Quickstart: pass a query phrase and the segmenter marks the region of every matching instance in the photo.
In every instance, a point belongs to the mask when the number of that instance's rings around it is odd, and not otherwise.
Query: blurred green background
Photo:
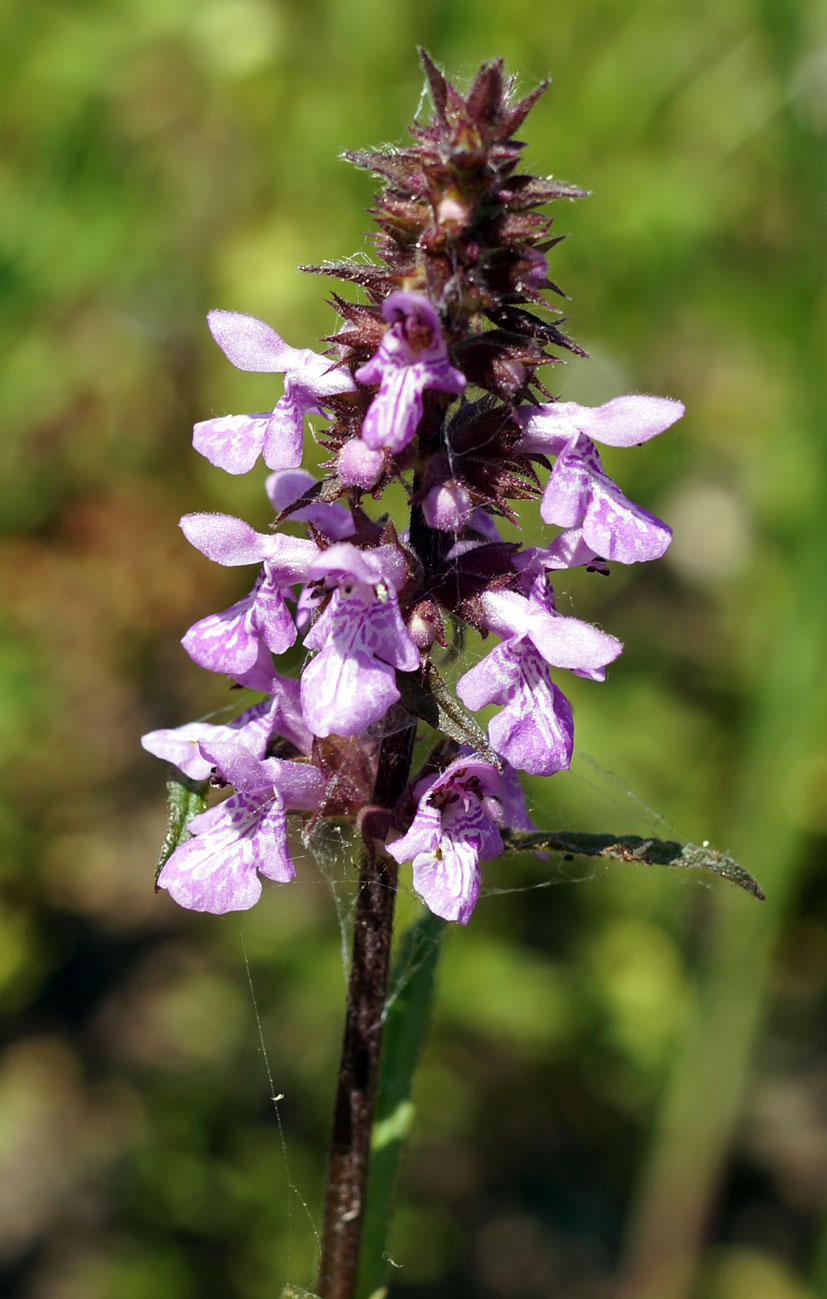
[[[595,358],[547,373],[564,398],[596,402],[629,390],[683,398],[686,420],[643,450],[606,456],[624,488],[675,525],[675,543],[663,563],[602,579],[577,572],[557,584],[561,608],[599,621],[628,644],[605,687],[575,681],[578,755],[572,774],[527,784],[539,825],[705,839],[735,853],[769,893],[763,906],[722,882],[629,866],[493,864],[471,927],[449,936],[393,1243],[393,1296],[596,1299],[816,1299],[827,1292],[827,1139],[824,622],[827,10],[804,0],[590,0],[553,7],[526,0],[305,0],[32,0],[4,7],[0,189],[4,420],[0,442],[2,747],[0,966],[0,1290],[16,1299],[271,1299],[285,1282],[310,1283],[344,992],[340,916],[348,901],[349,863],[300,861],[300,879],[245,916],[191,917],[151,888],[164,819],[163,767],[137,747],[143,730],[180,723],[226,705],[225,682],[191,665],[177,640],[190,623],[246,591],[249,574],[216,570],[186,545],[175,524],[187,509],[231,510],[264,527],[263,469],[239,482],[206,464],[189,446],[194,419],[273,405],[279,381],[234,371],[211,342],[202,319],[213,305],[260,314],[299,347],[330,330],[329,286],[294,267],[364,250],[372,180],[337,160],[339,150],[401,139],[423,91],[416,44],[462,79],[483,59],[503,54],[526,90],[550,72],[554,83],[524,128],[530,165],[590,188],[590,199],[556,207],[556,229],[574,234],[554,252],[553,275],[572,296],[570,332]],[[280,1106],[274,1113],[250,985]]]

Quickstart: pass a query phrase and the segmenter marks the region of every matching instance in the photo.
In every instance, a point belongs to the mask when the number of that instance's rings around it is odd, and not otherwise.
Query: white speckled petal
[[[671,542],[672,532],[670,527],[652,514],[629,500],[609,478],[601,474],[592,476],[590,497],[583,522],[583,538],[587,545],[606,560],[627,564],[657,559],[663,555]]]
[[[184,515],[178,524],[189,542],[208,558],[224,566],[236,566],[260,562],[272,549],[274,538],[258,533],[242,520],[225,514],[204,512]]]
[[[407,633],[393,592],[388,588],[380,599],[366,582],[354,581],[352,586],[345,584],[335,591],[330,604],[306,636],[305,646],[321,650],[318,656],[303,670],[301,692],[303,711],[310,730],[318,736],[356,734],[383,717],[388,708],[400,698],[393,667],[411,671],[420,663],[419,652]],[[348,543],[340,543],[324,553],[324,557],[339,553],[331,562],[333,573],[340,576],[362,556],[374,560],[373,552],[359,552]]]
[[[261,453],[271,419],[271,415],[246,415],[242,414],[219,417],[196,423],[193,432],[193,447],[211,463],[231,474],[240,475],[250,471]]]
[[[259,637],[253,625],[253,593],[221,613],[209,615],[192,626],[182,639],[182,644],[194,662],[212,671],[235,675],[245,672],[255,664],[259,651]]]
[[[215,340],[228,359],[238,368],[246,371],[278,373],[293,367],[301,356],[301,351],[286,344],[275,331],[263,321],[246,314],[222,310],[212,310],[207,317],[208,325]]]
[[[420,853],[412,861],[412,881],[414,889],[431,911],[447,921],[467,924],[477,900],[480,883],[479,855],[475,845],[463,839],[444,836],[438,853]]]
[[[193,722],[177,728],[160,729],[144,735],[141,740],[142,746],[155,756],[171,763],[193,780],[204,780],[209,776],[213,764],[202,755],[198,744],[228,741],[242,745],[256,757],[263,758],[272,733],[287,734],[279,725],[285,702],[278,696],[247,709],[232,721],[222,726],[205,722]]]
[[[547,666],[538,652],[529,646],[519,654],[519,676],[512,694],[502,709],[489,723],[488,734],[493,748],[513,767],[533,775],[549,776],[570,766],[573,747],[573,720],[571,707],[564,695],[550,680]]]
[[[400,864],[412,860],[420,853],[431,853],[436,850],[440,839],[442,818],[438,809],[430,805],[421,795],[420,801],[414,820],[405,835],[387,845],[387,852]]]
[[[588,501],[588,494],[591,481],[589,469],[580,456],[571,452],[569,446],[559,454],[541,499],[540,512],[544,522],[565,528],[573,527],[582,520]]]
[[[398,367],[389,365],[384,369],[379,390],[370,406],[363,422],[361,437],[369,449],[376,450],[387,447],[392,452],[400,452],[413,438],[422,415],[423,404],[422,395],[425,385],[425,375],[421,366],[413,365]]]
[[[384,716],[390,706],[400,698],[394,670],[387,664],[378,660],[360,644],[332,641],[304,670],[301,683],[301,693],[303,712],[310,730],[319,737],[335,734],[346,736],[357,734]]]
[[[655,396],[630,394],[617,397],[595,408],[578,406],[573,403],[562,404],[581,433],[604,445],[619,447],[630,447],[644,442],[666,430],[684,414],[684,405],[677,400]]]
[[[573,720],[570,706],[564,695],[550,680],[546,663],[528,638],[515,638],[498,646],[458,681],[457,694],[466,705],[475,710],[492,703],[505,705],[489,724],[488,732],[491,745],[512,767],[537,775],[549,775],[569,767],[573,744]]]
[[[282,800],[274,789],[252,795],[236,793],[214,810],[208,822],[203,818],[194,818],[190,825],[197,833],[174,851],[159,876],[158,885],[167,889],[178,904],[194,910],[222,914],[230,911],[250,909],[260,897],[261,885],[257,872],[283,883],[293,878],[294,870],[287,848],[286,824]]]

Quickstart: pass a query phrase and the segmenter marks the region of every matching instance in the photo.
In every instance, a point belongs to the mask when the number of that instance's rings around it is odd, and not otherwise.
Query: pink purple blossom
[[[182,644],[193,661],[212,671],[238,676],[253,667],[259,655],[259,648],[262,642],[271,653],[281,654],[295,642],[297,633],[293,618],[285,601],[285,590],[290,593],[290,588],[279,582],[270,565],[265,564],[249,594],[222,612],[209,615],[192,625],[182,639]]]
[[[227,742],[242,746],[256,758],[263,758],[271,739],[277,736],[289,740],[303,753],[309,753],[312,741],[301,712],[298,681],[272,673],[268,686],[271,697],[243,712],[231,722],[221,725],[195,721],[176,728],[157,729],[142,736],[141,743],[145,750],[177,767],[187,776],[200,782],[209,776],[214,763],[203,756],[201,744],[210,749],[217,743]]]
[[[417,292],[398,291],[390,295],[382,305],[382,315],[390,324],[375,355],[355,373],[357,381],[364,384],[379,384],[379,391],[373,400],[363,423],[361,437],[368,448],[375,450],[386,447],[393,452],[400,452],[414,437],[423,412],[423,391],[430,388],[453,394],[461,393],[466,383],[465,376],[451,365],[437,314],[428,298]]]
[[[627,499],[605,472],[592,438],[608,446],[627,447],[642,443],[668,428],[685,412],[682,404],[672,399],[634,395],[618,397],[594,409],[571,403],[554,403],[544,406],[524,408],[516,413],[524,435],[516,447],[522,451],[552,455],[557,458],[541,500],[540,513],[545,522],[569,529],[581,524],[583,543],[598,556],[609,561],[632,563],[659,558],[671,541],[671,529],[657,517]]]
[[[549,675],[549,665],[602,681],[606,665],[622,651],[620,642],[589,624],[556,612],[543,578],[534,581],[529,595],[508,591],[484,593],[482,601],[486,626],[503,637],[501,643],[457,682],[457,694],[467,707],[475,710],[494,703],[504,707],[489,723],[488,734],[491,746],[515,768],[537,775],[549,775],[569,767],[573,745],[573,719],[570,705]]]
[[[505,638],[527,637],[551,666],[570,670],[578,674],[601,680],[605,675],[605,666],[620,654],[623,647],[621,641],[590,624],[573,617],[562,615],[556,611],[547,592],[540,594],[540,584],[535,582],[530,597],[519,592],[502,590],[485,592],[481,598],[486,628]]]
[[[353,534],[355,527],[351,512],[341,504],[312,500],[307,504],[289,512],[289,520],[295,522],[307,522],[332,541],[338,541]],[[308,472],[300,469],[285,469],[273,473],[266,478],[265,489],[276,513],[280,514],[292,506],[315,485],[317,480]]]
[[[629,448],[660,434],[684,413],[677,400],[627,394],[596,407],[549,401],[538,368],[558,358],[549,349],[579,350],[557,323],[535,311],[552,288],[548,256],[557,243],[541,205],[582,191],[518,170],[521,145],[513,138],[537,94],[517,102],[499,61],[484,65],[465,98],[424,58],[434,109],[431,125],[415,125],[413,146],[349,155],[382,178],[374,262],[362,259],[306,268],[360,287],[356,301],[333,294],[338,323],[325,340],[330,354],[291,347],[261,319],[230,311],[209,312],[209,331],[230,362],[242,371],[284,375],[284,394],[267,413],[219,416],[196,424],[193,445],[212,463],[233,474],[246,473],[263,456],[276,531],[260,532],[228,514],[190,514],[180,521],[187,539],[220,566],[255,566],[253,589],[227,609],[199,619],[182,639],[193,660],[267,696],[225,726],[204,721],[148,733],[143,746],[196,780],[232,785],[230,797],[191,821],[192,836],[171,854],[158,880],[181,905],[220,913],[254,904],[263,877],[286,882],[293,874],[285,832],[287,811],[351,818],[365,840],[365,871],[372,869],[389,824],[410,828],[388,848],[397,861],[412,860],[414,888],[438,915],[465,925],[478,897],[481,863],[502,851],[502,827],[532,828],[516,772],[547,776],[569,767],[573,746],[573,710],[553,677],[561,669],[599,682],[622,647],[615,637],[556,610],[548,573],[577,567],[608,572],[608,561],[635,563],[662,555],[672,535],[666,524],[628,499],[606,473],[596,446]],[[555,526],[548,545],[527,548],[499,532],[499,520],[523,527],[515,506],[539,498],[543,522]],[[456,698],[442,672],[461,645],[464,625],[500,641],[456,683]],[[305,416],[321,417],[317,440],[327,453],[319,482],[301,465]],[[406,492],[410,511],[396,521],[371,504],[390,486]],[[298,680],[281,677],[273,661],[304,640]],[[428,778],[411,786],[411,745],[428,743],[421,756]],[[467,711],[495,705],[486,742]],[[485,755],[460,746],[475,739]]]
[[[193,446],[213,464],[235,475],[248,472],[261,454],[269,468],[276,470],[301,465],[304,416],[311,413],[324,414],[322,407],[331,396],[353,391],[355,387],[348,369],[337,367],[335,362],[308,349],[297,349],[286,344],[272,328],[254,317],[236,312],[216,310],[209,313],[207,319],[213,337],[229,360],[238,368],[247,371],[285,374],[284,393],[271,413],[223,416],[195,424]]]
[[[281,534],[271,535],[257,533],[240,519],[220,514],[195,514],[182,517],[180,526],[191,543],[209,558],[225,566],[264,562],[251,592],[226,610],[201,619],[190,628],[182,639],[183,646],[194,661],[210,670],[238,676],[254,668],[262,643],[272,653],[282,653],[296,641],[297,629],[284,597],[293,595],[292,585],[305,578],[309,564],[319,552],[314,542]]]
[[[478,897],[480,882],[479,861],[493,859],[502,852],[503,844],[499,826],[502,822],[502,803],[496,798],[500,791],[501,775],[495,767],[479,758],[472,756],[457,758],[440,775],[427,778],[413,789],[419,805],[407,834],[387,845],[387,851],[399,863],[412,860],[413,887],[432,912],[446,920],[467,924]]]
[[[259,899],[262,888],[260,876],[282,883],[290,881],[295,873],[288,846],[286,812],[290,810],[312,811],[318,807],[324,792],[324,778],[316,768],[303,761],[287,761],[276,758],[259,759],[240,744],[222,741],[202,745],[202,757],[236,790],[229,798],[191,819],[188,828],[192,836],[174,850],[157,879],[158,887],[167,889],[176,902],[187,908],[219,914],[251,908]]]
[[[308,577],[322,582],[333,592],[329,603],[305,637],[305,647],[320,651],[302,672],[301,695],[304,714],[311,731],[322,738],[331,734],[355,735],[383,717],[389,707],[400,698],[394,669],[411,671],[419,666],[420,656],[405,627],[399,610],[397,593],[405,581],[406,564],[397,546],[383,546],[373,550],[360,550],[344,541],[326,549],[310,567]]]
[[[534,775],[548,776],[569,767],[573,748],[573,720],[571,707],[564,695],[551,680],[547,663],[527,636],[506,639],[459,680],[457,687],[458,695],[468,707],[475,710],[490,704],[505,705],[489,723],[488,736],[492,747],[514,767]]]

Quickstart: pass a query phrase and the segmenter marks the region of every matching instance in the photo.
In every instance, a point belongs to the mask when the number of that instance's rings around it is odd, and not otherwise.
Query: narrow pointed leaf
[[[167,781],[168,811],[168,823],[155,874],[156,882],[162,869],[176,848],[191,837],[187,827],[192,818],[205,810],[206,804],[204,796],[210,781],[194,781],[180,773]]]
[[[460,702],[433,665],[429,665],[421,679],[418,672],[397,672],[397,683],[404,707],[414,716],[463,745],[467,745],[500,770],[502,766],[501,760],[490,746],[485,733],[468,710]]]
[[[765,901],[765,894],[757,881],[732,858],[711,847],[630,836],[614,836],[610,834],[562,833],[519,833],[505,831],[504,836],[504,854],[528,851],[538,851],[570,857],[577,856],[597,857],[622,862],[638,862],[648,865],[660,865],[675,869],[696,869],[707,870],[733,882],[757,899]]]
[[[428,82],[435,114],[438,121],[444,125],[446,121],[446,111],[448,96],[448,84],[445,78],[424,49],[420,48],[419,53],[426,75]]]

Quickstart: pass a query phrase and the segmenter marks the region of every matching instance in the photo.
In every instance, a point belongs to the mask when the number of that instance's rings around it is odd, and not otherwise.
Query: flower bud
[[[369,448],[360,438],[353,438],[342,447],[337,462],[337,473],[343,486],[357,486],[369,491],[379,480],[384,470],[384,457],[382,451]]]
[[[428,650],[435,640],[442,644],[445,643],[442,618],[433,602],[428,599],[417,604],[412,611],[408,619],[406,628],[409,636],[419,650]]]
[[[454,479],[449,479],[428,491],[422,501],[423,514],[428,525],[435,529],[451,533],[459,533],[467,523],[474,510],[469,493],[461,483]]]
[[[436,219],[440,226],[450,231],[457,231],[463,228],[468,222],[470,211],[468,204],[456,189],[451,189],[442,196],[436,205]]]

